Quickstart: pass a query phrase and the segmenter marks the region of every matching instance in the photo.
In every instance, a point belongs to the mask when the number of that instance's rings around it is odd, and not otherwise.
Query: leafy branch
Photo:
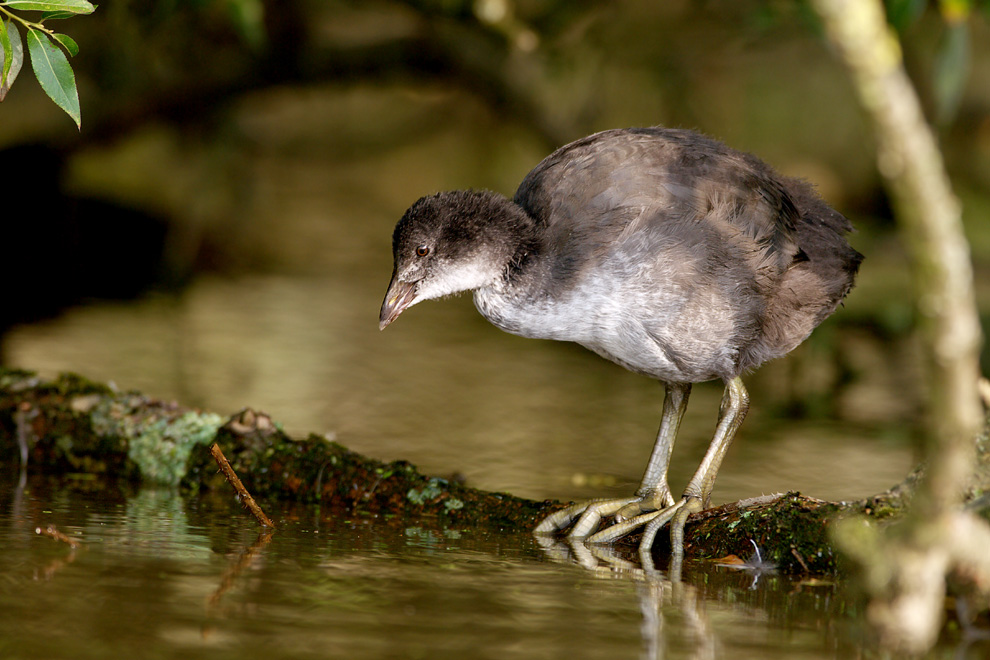
[[[81,113],[74,73],[67,56],[75,56],[79,49],[75,41],[67,35],[56,32],[44,25],[45,21],[63,19],[92,13],[97,7],[87,0],[0,0],[0,103],[4,100],[23,64],[24,53],[21,29],[25,29],[29,56],[33,71],[42,88],[55,103],[73,119],[77,126],[81,128]],[[42,12],[38,21],[28,20],[16,12]]]

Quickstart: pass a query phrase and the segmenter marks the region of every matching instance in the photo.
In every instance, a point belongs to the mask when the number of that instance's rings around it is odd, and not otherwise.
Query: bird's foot
[[[572,505],[545,518],[534,530],[537,534],[555,534],[573,526],[567,536],[574,539],[583,539],[591,535],[596,529],[603,518],[616,515],[619,511],[628,506],[640,502],[641,498],[634,497],[621,499],[597,499]]]
[[[683,532],[686,519],[690,514],[703,509],[701,498],[694,496],[684,496],[679,502],[673,502],[669,496],[595,500],[570,506],[545,518],[535,529],[536,534],[554,534],[571,527],[567,535],[568,539],[589,544],[606,544],[611,543],[643,527],[644,532],[639,548],[641,558],[649,555],[657,533],[664,525],[670,523],[673,556],[679,561],[683,556]],[[602,519],[610,516],[615,518],[614,524],[597,531]],[[670,502],[664,506],[661,502]]]

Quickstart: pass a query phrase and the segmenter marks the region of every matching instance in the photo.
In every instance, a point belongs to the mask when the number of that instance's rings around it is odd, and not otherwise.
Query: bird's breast
[[[694,343],[695,338],[680,332],[675,297],[661,297],[668,310],[657,305],[657,297],[633,291],[617,292],[590,284],[556,296],[531,296],[522,291],[489,287],[475,290],[474,301],[479,312],[495,326],[507,332],[525,337],[575,342],[629,370],[665,381],[697,382],[717,377],[731,364],[733,357],[715,348]]]

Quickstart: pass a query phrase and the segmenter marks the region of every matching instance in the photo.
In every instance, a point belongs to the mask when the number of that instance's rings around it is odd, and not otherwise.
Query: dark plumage
[[[793,349],[836,307],[849,290],[862,257],[844,240],[852,225],[818,196],[807,182],[780,176],[758,159],[690,131],[661,128],[604,131],[557,149],[524,178],[512,201],[492,192],[449,191],[417,200],[398,223],[393,236],[394,274],[380,314],[381,329],[408,307],[423,300],[472,289],[478,310],[497,327],[522,336],[574,341],[628,369],[662,380],[667,386],[662,423],[654,451],[637,497],[575,506],[547,519],[537,531],[563,529],[579,516],[571,536],[589,537],[604,515],[614,515],[618,523],[587,540],[610,541],[648,522],[644,543],[648,548],[658,527],[670,519],[677,553],[686,516],[707,503],[721,459],[749,406],[739,375]],[[711,449],[679,502],[672,498],[665,478],[670,452],[692,383],[718,378],[726,382],[726,396]]]

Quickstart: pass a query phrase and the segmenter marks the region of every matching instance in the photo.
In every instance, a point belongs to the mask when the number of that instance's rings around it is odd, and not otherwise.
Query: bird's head
[[[484,191],[452,191],[421,198],[408,209],[396,226],[393,235],[393,274],[380,312],[380,329],[384,329],[407,308],[421,301],[472,290],[494,283],[502,276],[519,243],[517,235],[523,224],[519,220],[525,214],[518,206],[501,195]]]

